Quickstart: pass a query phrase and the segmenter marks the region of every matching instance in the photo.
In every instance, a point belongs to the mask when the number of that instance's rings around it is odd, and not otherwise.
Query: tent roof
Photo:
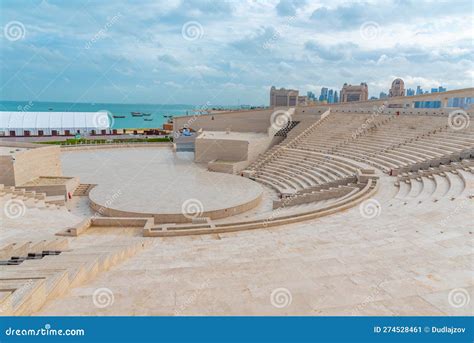
[[[112,119],[110,113],[105,111],[95,112],[27,112],[17,111],[13,112],[3,111],[0,114],[0,129],[74,129],[108,129],[111,127]]]

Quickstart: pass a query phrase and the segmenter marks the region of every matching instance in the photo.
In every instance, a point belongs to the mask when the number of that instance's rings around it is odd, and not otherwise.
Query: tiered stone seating
[[[6,201],[11,200],[17,200],[23,202],[26,208],[54,209],[63,207],[65,203],[64,197],[60,196],[48,196],[44,193],[38,193],[34,191],[26,191],[25,189],[9,186],[5,186],[0,183],[0,200]]]
[[[395,185],[400,189],[396,198],[406,201],[415,200],[420,202],[424,200],[430,199],[434,201],[438,201],[442,199],[447,199],[452,200],[458,197],[467,196],[468,184],[474,182],[474,162],[471,160],[464,160],[459,163],[454,162],[448,165],[442,165],[436,168],[431,168],[414,172],[403,173],[398,176]]]
[[[391,149],[391,153],[395,155],[399,154],[400,150],[415,149],[425,154],[426,158],[420,158],[421,166],[426,166],[444,164],[455,161],[458,161],[462,158],[468,158],[474,154],[474,131],[469,129],[463,130],[454,130],[450,128],[448,128],[441,130],[437,130],[434,134],[424,135],[418,139],[404,146]]]
[[[92,189],[97,185],[94,184],[79,184],[79,185],[75,190],[73,194],[75,196],[87,196]]]
[[[394,116],[390,116],[359,114],[351,114],[351,115],[336,113],[331,113],[327,118],[327,120],[319,125],[317,130],[313,131],[311,135],[308,135],[304,141],[297,141],[298,148],[309,150],[324,152],[330,152],[337,147],[345,144],[349,141],[354,139],[375,127],[391,120]]]
[[[355,175],[358,167],[343,160],[326,154],[316,153],[311,153],[300,150],[287,148],[283,148],[275,156],[253,174],[255,180],[266,184],[273,188],[282,194],[291,194],[309,187],[322,184]]]
[[[320,131],[332,136],[322,140],[333,139],[339,142],[345,142],[344,132],[349,128],[355,132],[358,126],[364,124],[364,130],[370,129],[371,125],[380,125],[391,118],[373,118],[368,122],[365,115],[357,115],[352,117],[342,129],[334,132],[327,129],[336,123],[332,115],[326,114],[296,135],[284,141],[272,149],[258,161],[244,171],[243,175],[268,186],[276,191],[281,199],[273,201],[273,209],[279,209],[307,204],[317,204],[311,207],[313,212],[319,208],[324,208],[333,204],[350,198],[354,195],[359,194],[366,187],[366,182],[359,182],[357,177],[361,167],[345,158],[340,158],[331,154],[325,149],[314,149],[310,150],[303,148],[310,144],[308,140],[316,139]],[[301,207],[300,212],[306,212]]]
[[[61,250],[60,254],[53,256],[46,255],[41,258],[24,260],[20,265],[0,265],[0,315],[31,315],[40,309],[45,303],[67,292],[71,287],[75,287],[128,258],[149,245],[149,242],[139,241],[134,243],[114,242],[98,245],[92,245],[85,248],[67,249],[67,239],[33,243],[29,242],[16,244],[16,248],[8,246],[0,250],[2,256],[10,255],[13,250],[16,254],[31,251],[37,251],[37,246],[53,246]]]
[[[259,158],[247,167],[245,170],[252,171],[257,169],[271,159],[283,148],[304,139],[308,135],[315,130],[319,126],[327,120],[327,116],[318,116],[313,119],[306,119],[300,120],[298,125],[291,130],[287,135],[286,139],[281,142],[281,143],[274,146],[268,150],[263,154],[259,156]]]
[[[349,184],[344,185],[340,185],[336,187],[332,187],[327,189],[315,190],[311,192],[306,192],[298,194],[295,196],[287,198],[274,201],[274,208],[279,208],[303,204],[318,202],[325,200],[334,199],[342,200],[343,199],[354,194],[363,188],[364,184]]]
[[[381,114],[375,116],[368,114],[351,114],[331,113],[324,122],[301,139],[295,139],[286,146],[294,148],[343,156],[372,165],[388,173],[396,174],[400,172],[411,171],[447,163],[469,157],[474,154],[474,131],[472,127],[461,130],[456,130],[449,127],[447,116],[424,116],[402,115],[397,116]]]
[[[424,154],[413,154],[407,151],[402,148],[397,156],[387,151],[393,147],[399,146],[412,141],[429,130],[434,130],[443,124],[436,122],[436,124],[430,122],[427,128],[424,123],[420,123],[420,118],[412,116],[390,116],[390,120],[368,130],[365,135],[361,135],[355,140],[353,140],[348,144],[338,148],[334,153],[350,157],[360,161],[365,161],[369,159],[378,167],[382,166],[387,166],[387,168],[392,168],[397,166],[397,161],[404,164],[409,163],[415,163],[422,160],[428,156]]]
[[[30,257],[30,259],[35,259],[36,255],[44,254],[44,256],[48,255],[47,252],[58,251],[64,250],[68,248],[68,241],[65,239],[55,239],[53,240],[29,241],[28,242],[14,243],[8,244],[0,248],[0,264],[5,265],[12,265],[19,264]],[[4,262],[14,261],[18,259],[18,262],[9,264]]]
[[[474,146],[474,137],[471,131],[450,129],[446,116],[417,116],[411,115],[357,114],[330,113],[325,115],[302,131],[269,150],[264,156],[244,171],[243,175],[251,178],[275,190],[281,198],[273,203],[274,209],[318,202],[324,205],[333,198],[340,199],[360,191],[364,185],[357,181],[356,176],[362,165],[371,165],[394,175],[401,173],[405,176],[396,184],[399,188],[398,199],[421,199],[446,197],[455,197],[463,192],[465,183],[455,170],[447,175],[443,172],[436,173],[431,171],[429,175],[411,173],[420,169],[434,167],[471,156]]]

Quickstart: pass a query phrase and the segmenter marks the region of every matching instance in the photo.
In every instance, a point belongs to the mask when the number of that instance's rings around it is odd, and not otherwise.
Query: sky
[[[381,91],[387,92],[393,79],[400,76],[405,82],[406,88],[420,86],[426,90],[440,85],[450,89],[473,87],[474,71],[474,10],[472,0],[432,1],[408,0],[374,1],[253,0],[211,1],[205,0],[65,1],[45,1],[0,0],[1,39],[0,44],[0,100],[215,105],[268,105],[270,86],[300,89],[300,95],[312,90],[318,95],[322,86],[340,90],[345,82],[352,84],[368,83],[370,96],[378,96]]]

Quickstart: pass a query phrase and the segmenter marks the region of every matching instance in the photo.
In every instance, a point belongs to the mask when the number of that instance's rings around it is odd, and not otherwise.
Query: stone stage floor
[[[183,206],[191,211],[197,210],[203,212],[229,208],[252,201],[262,194],[262,187],[257,183],[245,178],[228,174],[208,172],[205,165],[193,163],[194,154],[187,152],[174,152],[168,147],[138,147],[136,148],[119,148],[73,151],[63,152],[61,158],[64,175],[78,176],[81,183],[99,184],[89,194],[90,199],[94,202],[105,207],[135,213],[168,214],[182,213]]]

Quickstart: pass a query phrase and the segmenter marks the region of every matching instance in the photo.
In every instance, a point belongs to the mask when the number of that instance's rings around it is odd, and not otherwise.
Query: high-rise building
[[[384,99],[388,98],[388,96],[385,92],[381,91],[383,92],[380,92],[379,97],[379,99]]]
[[[326,87],[322,87],[321,90],[321,92],[319,98],[318,98],[320,102],[334,103],[338,103],[339,102],[339,98],[337,90],[330,89]]]
[[[270,107],[278,107],[282,106],[285,107],[293,106],[297,106],[298,102],[299,90],[287,89],[283,88],[277,89],[272,85],[270,92]]]
[[[367,101],[368,99],[368,87],[366,83],[362,83],[359,85],[355,86],[346,84],[345,82],[341,91],[341,103],[351,102],[358,101]]]
[[[331,88],[328,92],[328,103],[334,103],[334,92]]]
[[[307,99],[311,101],[316,101],[316,97],[314,93],[310,91],[308,91],[307,94]]]
[[[446,92],[446,88],[445,88],[441,86],[439,86],[438,91],[439,92]]]
[[[391,87],[389,91],[389,97],[394,97],[405,96],[405,93],[404,82],[402,79],[398,78],[396,78],[392,83]]]
[[[320,98],[319,96],[319,101],[327,101],[328,99],[328,88],[324,87],[321,88]]]
[[[420,95],[423,94],[423,90],[422,90],[421,86],[418,85],[416,91],[416,95]]]
[[[414,96],[415,94],[415,90],[410,88],[408,88],[406,92],[406,95],[409,96]]]

